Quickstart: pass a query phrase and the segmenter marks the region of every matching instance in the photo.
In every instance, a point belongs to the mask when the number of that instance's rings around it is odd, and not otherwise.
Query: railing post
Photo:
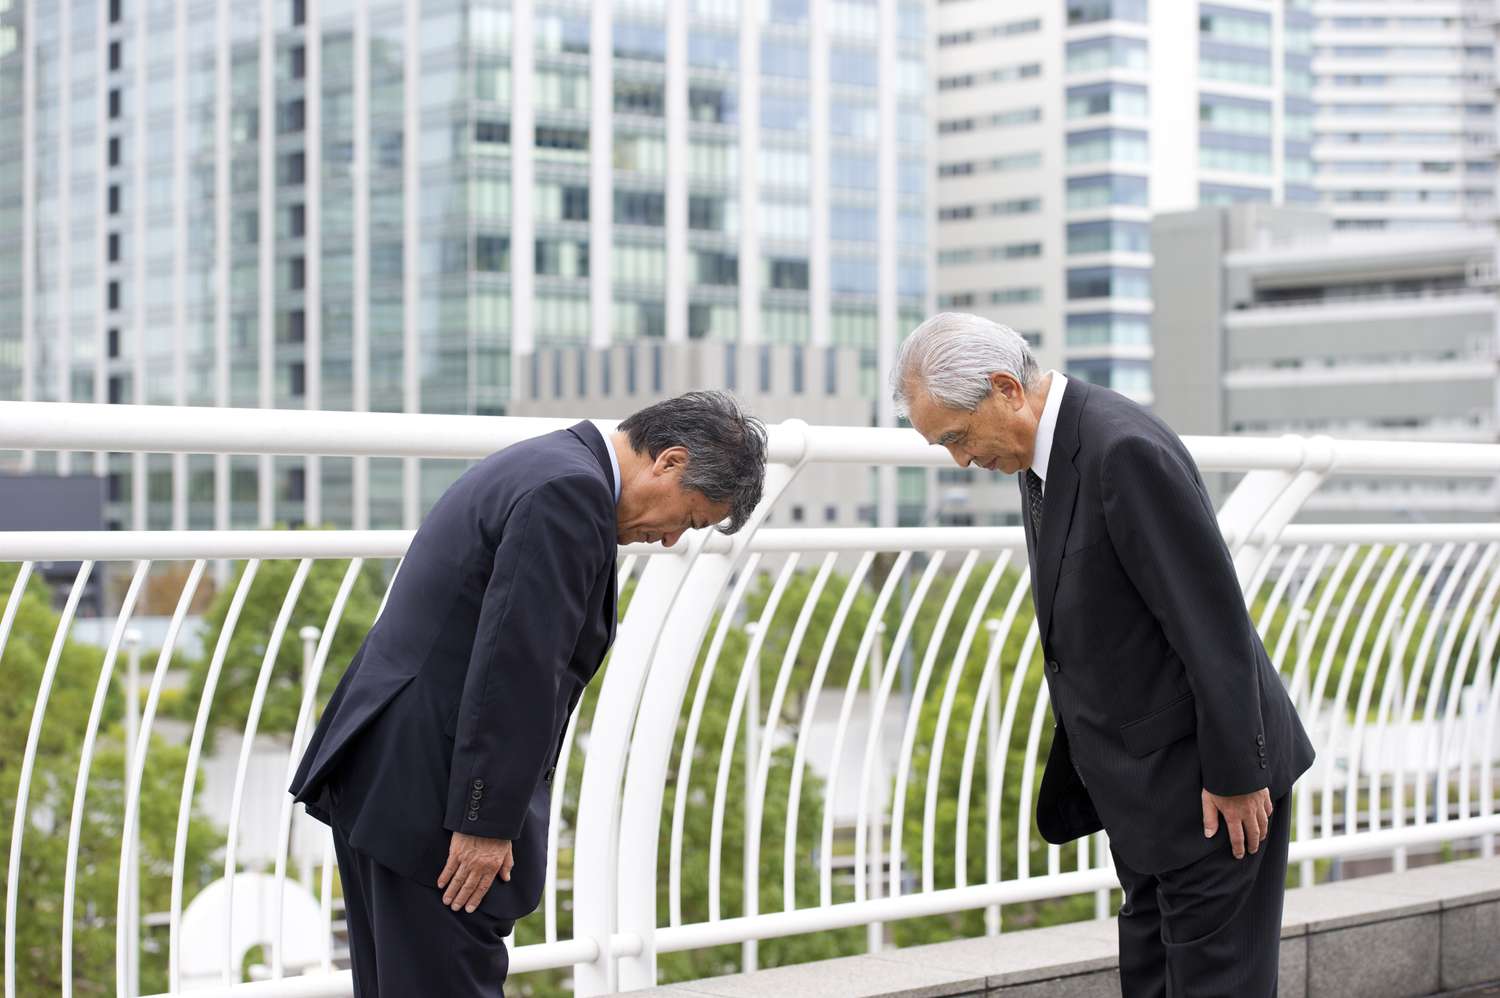
[[[629,767],[621,800],[618,842],[618,905],[619,931],[643,941],[639,954],[621,956],[618,967],[618,987],[622,990],[650,987],[656,983],[655,935],[658,874],[658,846],[664,790],[683,699],[697,661],[698,649],[723,592],[735,570],[743,566],[746,546],[765,516],[801,468],[800,460],[795,466],[772,465],[767,472],[763,501],[739,534],[734,537],[729,553],[702,554],[684,561],[684,584],[662,620],[662,633],[671,633],[671,640],[656,647],[628,748]],[[591,760],[598,751],[591,745]],[[693,538],[700,546],[706,538]]]
[[[126,707],[125,726],[126,738],[124,747],[125,777],[127,781],[132,767],[140,721],[139,684],[141,647],[143,636],[140,630],[132,627],[125,632],[124,641],[127,651]],[[139,844],[136,840],[132,845],[128,867],[123,876],[128,894],[127,933],[128,946],[126,955],[127,981],[127,995],[139,995],[139,927],[140,923],[138,870],[139,866]]]

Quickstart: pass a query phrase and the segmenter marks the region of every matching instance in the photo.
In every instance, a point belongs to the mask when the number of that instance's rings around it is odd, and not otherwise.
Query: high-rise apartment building
[[[1323,205],[1341,229],[1446,229],[1491,224],[1495,205],[1495,45],[1493,5],[1472,0],[1424,0],[1420,3],[1387,3],[1320,0],[1315,5],[1316,172]]]
[[[929,305],[927,5],[909,0],[622,0],[590,3],[537,0],[0,0],[0,293],[13,307],[0,311],[0,398],[229,406],[501,414],[508,409],[515,360],[543,346],[702,338],[856,347],[868,382]],[[23,456],[22,467],[108,475],[111,523],[124,527],[232,527],[311,522],[373,527],[411,525],[458,470],[452,461],[73,454]]]
[[[1158,212],[1235,202],[1313,202],[1312,14],[1308,0],[1025,0],[1003,4],[959,0],[936,5],[934,72],[937,103],[937,287],[939,307],[977,312],[1007,323],[1038,344],[1042,361],[1071,375],[1116,388],[1143,401],[1151,400],[1151,216]]]

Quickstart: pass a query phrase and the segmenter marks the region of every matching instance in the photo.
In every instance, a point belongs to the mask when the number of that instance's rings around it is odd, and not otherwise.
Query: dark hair
[[[627,433],[631,448],[655,459],[662,451],[679,445],[690,454],[682,479],[683,486],[699,492],[714,503],[729,503],[728,525],[720,528],[725,533],[734,533],[742,527],[761,500],[767,453],[767,433],[762,421],[744,412],[733,395],[718,391],[696,391],[655,403],[628,416],[617,427]]]

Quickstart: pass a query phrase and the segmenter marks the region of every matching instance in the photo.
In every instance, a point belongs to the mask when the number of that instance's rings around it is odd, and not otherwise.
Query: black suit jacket
[[[1269,787],[1273,800],[1284,794],[1313,761],[1313,749],[1247,612],[1230,553],[1222,538],[1212,500],[1185,445],[1162,420],[1117,392],[1069,379],[1062,401],[1049,458],[1040,539],[1024,517],[1046,676],[1056,727],[1037,802],[1038,829],[1048,842],[1063,843],[1106,826],[1112,845],[1128,865],[1145,874],[1178,868],[1224,845],[1225,828],[1211,841],[1203,836],[1200,790],[1231,796]]]
[[[535,909],[543,890],[551,779],[570,714],[613,640],[616,614],[616,530],[613,477],[606,442],[592,423],[585,422],[498,451],[468,470],[439,498],[414,535],[383,610],[331,696],[302,759],[290,791],[318,819],[339,825],[353,847],[402,875],[435,886],[455,831],[514,840],[512,880],[496,880],[479,907],[498,918],[517,918]]]

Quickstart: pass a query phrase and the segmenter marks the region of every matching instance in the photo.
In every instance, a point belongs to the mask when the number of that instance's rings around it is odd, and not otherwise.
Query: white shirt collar
[[[1067,385],[1067,378],[1056,370],[1048,372],[1052,378],[1038,427],[1031,469],[1045,484],[1048,474],[1048,465],[1063,395]]]
[[[610,460],[613,479],[614,502],[618,504],[621,492],[621,470],[617,455],[612,438],[612,432],[595,421],[595,425],[604,440]]]

